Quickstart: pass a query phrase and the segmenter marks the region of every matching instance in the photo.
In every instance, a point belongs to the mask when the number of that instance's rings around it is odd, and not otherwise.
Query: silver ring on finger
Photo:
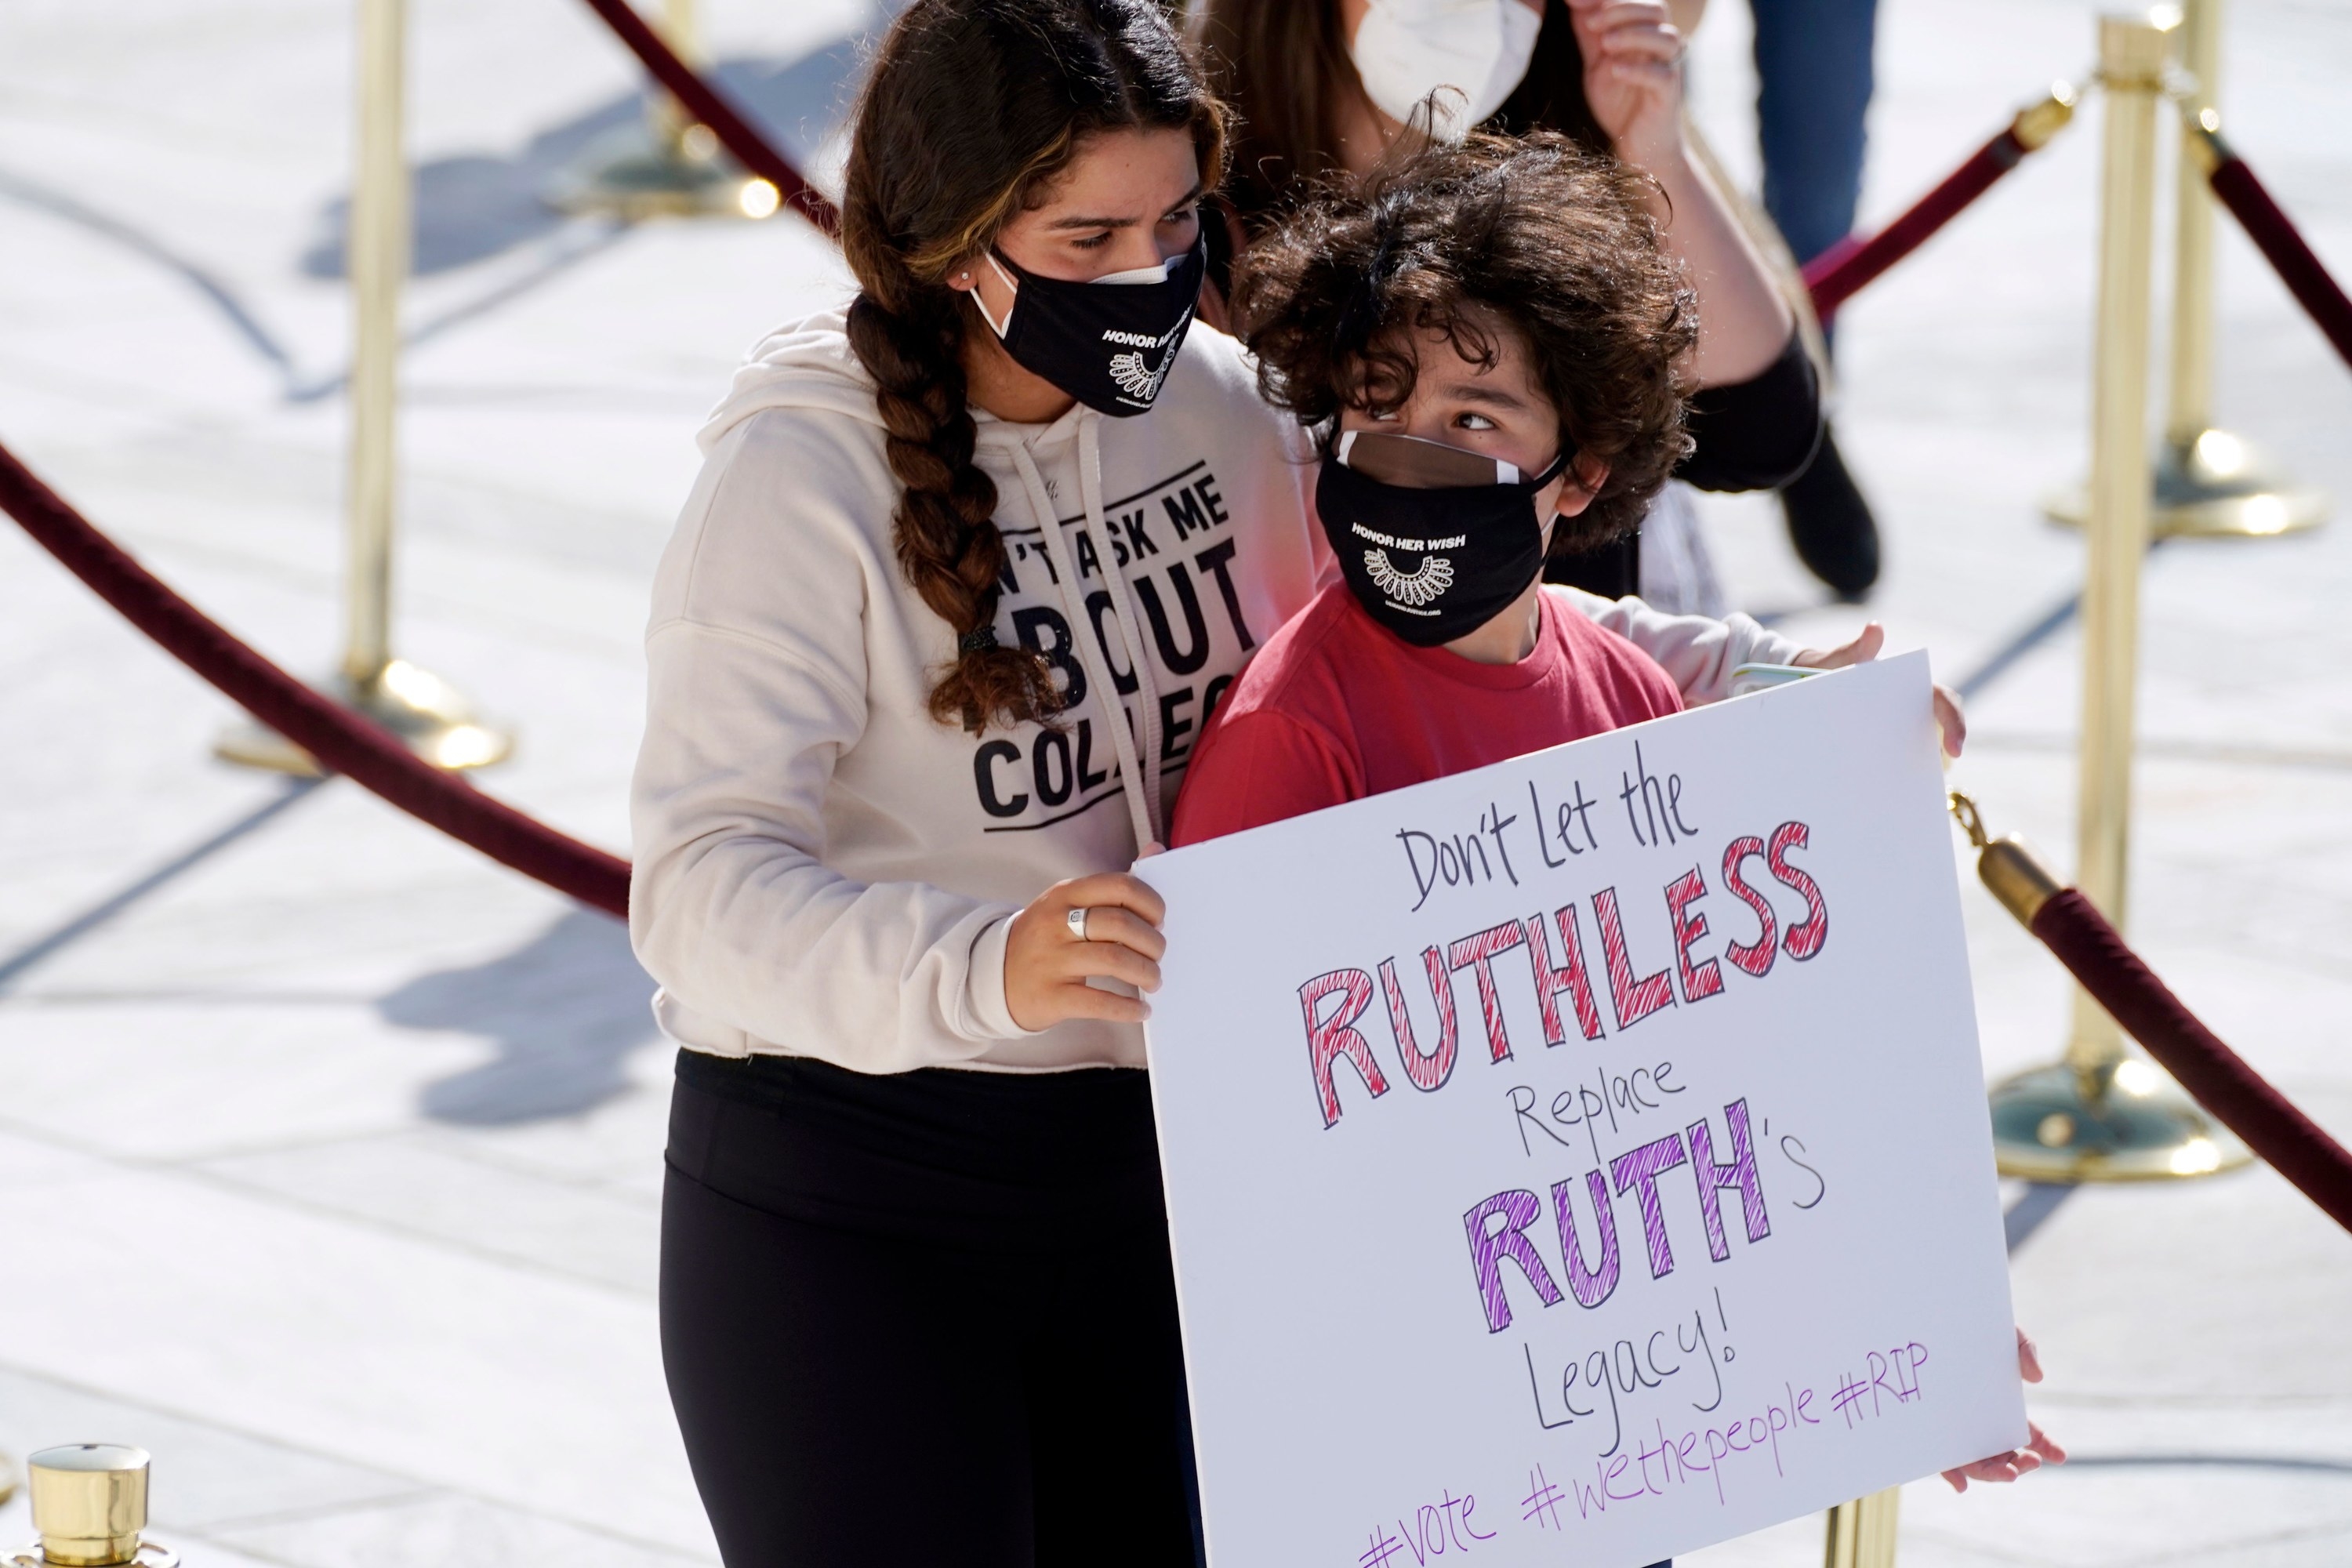
[[[1083,942],[1091,940],[1087,932],[1087,920],[1090,910],[1085,907],[1077,907],[1068,910],[1066,918],[1068,928],[1074,939]]]

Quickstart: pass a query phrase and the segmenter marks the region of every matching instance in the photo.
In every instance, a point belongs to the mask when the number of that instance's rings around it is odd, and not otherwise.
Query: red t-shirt
[[[1371,620],[1344,584],[1335,583],[1276,633],[1244,670],[1207,726],[1195,751],[1175,809],[1171,843],[1179,847],[1465,771],[1681,710],[1680,696],[1665,671],[1633,644],[1594,624],[1549,589],[1541,595],[1537,645],[1528,658],[1508,666],[1484,665],[1444,649],[1409,645]]]

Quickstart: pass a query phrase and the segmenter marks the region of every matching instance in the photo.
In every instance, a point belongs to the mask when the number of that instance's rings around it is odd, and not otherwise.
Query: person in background
[[[1811,261],[1850,235],[1856,214],[1865,148],[1865,115],[1874,90],[1873,55],[1876,0],[1749,0],[1754,22],[1753,54],[1759,82],[1758,115],[1765,207],[1800,267]],[[1859,602],[1874,584],[1880,571],[1879,533],[1871,510],[1847,468],[1829,426],[1811,465],[1780,490],[1792,545],[1808,568],[1843,599]],[[1824,325],[1824,338],[1833,345],[1833,328]]]
[[[1393,149],[1459,138],[1474,126],[1511,134],[1549,129],[1619,157],[1652,177],[1668,253],[1685,265],[1698,298],[1699,337],[1681,370],[1696,386],[1687,424],[1695,445],[1676,476],[1700,489],[1773,489],[1805,469],[1819,437],[1820,387],[1774,277],[1682,138],[1680,39],[1661,0],[1195,0],[1190,25],[1205,47],[1214,79],[1239,116],[1230,190],[1237,233],[1211,233],[1213,279],[1220,274],[1220,250],[1241,249],[1320,181],[1368,176]],[[1719,613],[1720,604],[1687,494],[1669,487],[1654,504],[1641,532],[1579,552],[1565,539],[1548,564],[1549,578],[1611,596],[1638,593],[1660,608]]]

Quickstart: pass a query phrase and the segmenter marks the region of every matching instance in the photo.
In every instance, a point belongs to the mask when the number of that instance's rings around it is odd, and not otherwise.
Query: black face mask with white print
[[[1322,462],[1316,498],[1320,521],[1350,590],[1375,621],[1411,645],[1433,647],[1469,634],[1504,610],[1538,577],[1543,563],[1546,520],[1538,515],[1535,498],[1562,472],[1570,456],[1567,450],[1533,479],[1521,479],[1513,465],[1412,437],[1345,433]],[[1387,483],[1372,471],[1418,480],[1464,477],[1481,465],[1494,475],[1486,483]],[[1398,462],[1427,447],[1451,457],[1437,462]]]
[[[1197,240],[1191,250],[1159,266],[1119,272],[1082,283],[1037,276],[992,251],[984,259],[1015,289],[1014,302],[1003,324],[990,318],[975,289],[971,298],[1014,362],[1093,409],[1116,417],[1139,415],[1152,406],[1190,326],[1205,275],[1205,240]]]

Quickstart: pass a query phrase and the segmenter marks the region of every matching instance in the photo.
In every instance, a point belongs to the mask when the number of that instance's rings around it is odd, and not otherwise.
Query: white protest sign
[[[1210,1552],[1214,1568],[1419,1568],[1430,1560],[1632,1568],[2021,1444],[2026,1436],[1986,1103],[1923,654],[1820,678],[1145,860],[1137,870],[1167,897],[1169,952],[1148,1032]]]

